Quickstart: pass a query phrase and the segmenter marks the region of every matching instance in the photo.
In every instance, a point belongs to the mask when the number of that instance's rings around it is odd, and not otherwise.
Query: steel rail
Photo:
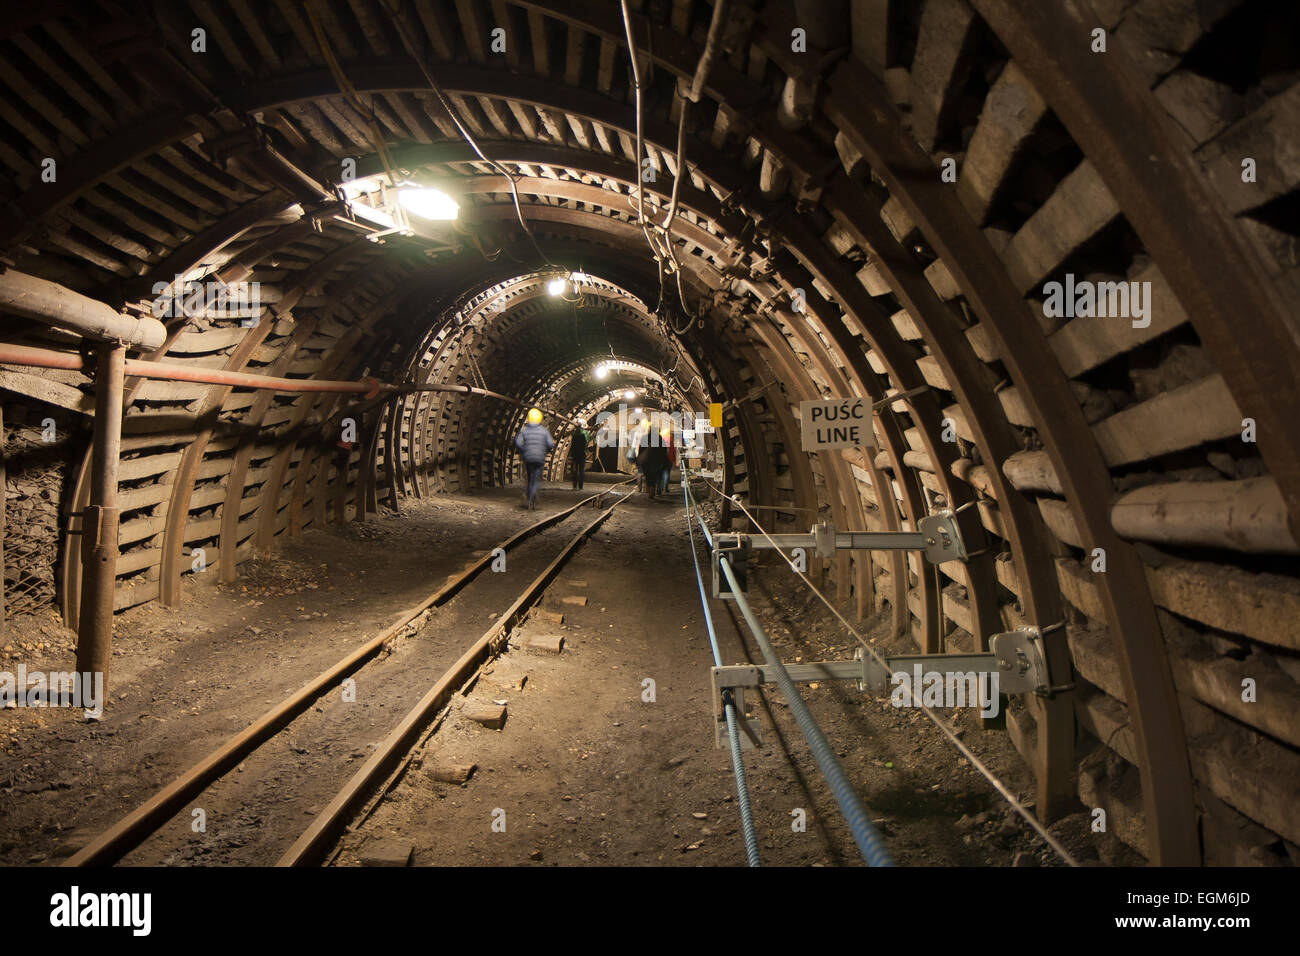
[[[347,655],[199,761],[64,862],[63,866],[111,865],[129,853],[195,797],[304,712],[322,694],[331,689],[377,654],[385,643],[429,609],[446,603],[479,575],[493,561],[495,548],[508,550],[521,541],[556,524],[590,502],[595,501],[631,480],[615,485],[524,528],[499,543],[419,603],[402,612],[394,624]]]
[[[488,655],[492,654],[509,635],[509,631],[535,603],[569,557],[623,502],[625,497],[604,511],[578,533],[524,591],[439,679],[384,740],[370,757],[276,863],[277,867],[310,866],[319,862],[370,793],[384,781],[388,774],[415,742],[424,727],[457,689]]]

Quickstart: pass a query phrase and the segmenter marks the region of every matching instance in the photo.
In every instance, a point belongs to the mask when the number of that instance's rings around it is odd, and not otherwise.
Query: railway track
[[[524,528],[485,551],[481,557],[398,617],[395,623],[361,645],[261,715],[92,840],[63,864],[71,867],[113,865],[143,845],[182,810],[254,755],[286,728],[298,725],[324,695],[375,661],[403,632],[419,633],[437,621],[430,613],[460,595],[497,557],[559,525],[588,504],[599,506],[601,499],[630,483],[623,481]],[[448,666],[439,659],[437,679],[414,707],[387,733],[381,744],[280,860],[277,865],[308,865],[317,862],[354,813],[377,788],[445,702],[499,652],[513,629],[539,600],[562,565],[625,499],[621,498],[590,521],[554,555],[501,615]],[[387,675],[384,680],[400,685],[404,675],[408,685],[431,665],[426,660],[410,674]],[[279,768],[272,767],[267,776],[267,790],[281,791]],[[410,687],[402,687],[395,697],[406,698]]]

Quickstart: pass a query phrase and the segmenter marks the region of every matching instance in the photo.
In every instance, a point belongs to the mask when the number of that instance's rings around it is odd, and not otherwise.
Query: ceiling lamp
[[[609,371],[609,367],[604,364],[597,366],[594,370],[594,375],[597,380],[603,380],[608,377]]]
[[[623,396],[624,400],[629,402],[634,400],[637,394],[632,390],[629,389],[624,391]]]
[[[565,277],[558,276],[548,281],[546,286],[548,294],[554,297],[563,295],[567,291],[568,281]]]
[[[409,187],[398,190],[398,200],[401,206],[413,213],[426,219],[444,221],[457,220],[459,211],[459,204],[445,193],[437,189],[421,187]]]

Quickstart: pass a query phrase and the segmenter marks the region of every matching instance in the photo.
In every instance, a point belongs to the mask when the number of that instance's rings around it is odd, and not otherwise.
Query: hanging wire
[[[686,167],[685,148],[686,130],[690,104],[699,102],[711,67],[721,43],[721,37],[726,20],[727,0],[716,0],[703,52],[689,86],[679,80],[675,93],[679,107],[674,179],[668,207],[662,223],[646,218],[642,169],[644,146],[643,136],[642,83],[631,23],[631,16],[627,0],[620,0],[626,39],[632,64],[635,93],[637,201],[637,218],[656,263],[658,274],[659,300],[655,310],[657,315],[665,309],[665,259],[670,263],[673,282],[686,323],[679,328],[675,321],[665,322],[665,328],[677,336],[684,335],[703,313],[687,305],[682,278],[682,268],[671,229],[677,214],[681,181],[690,174]]]
[[[395,167],[378,126],[372,103],[366,103],[347,77],[333,50],[313,4],[309,3],[305,8],[323,58],[341,91],[354,105],[367,121],[367,132],[375,151],[378,156],[391,185],[396,186],[398,180]]]
[[[520,226],[532,244],[540,260],[547,266],[553,266],[539,245],[523,214],[517,184],[517,175],[500,163],[488,157],[479,146],[443,92],[442,88],[419,54],[407,29],[404,16],[395,3],[390,4],[389,0],[380,0],[380,4],[389,15],[405,49],[420,70],[442,107],[467,143],[480,159],[495,169],[506,178],[510,185],[513,203]]]

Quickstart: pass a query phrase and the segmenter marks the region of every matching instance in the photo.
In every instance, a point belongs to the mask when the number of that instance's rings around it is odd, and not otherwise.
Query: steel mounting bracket
[[[926,557],[933,565],[955,560],[965,561],[968,556],[957,525],[956,516],[952,510],[946,509],[921,518],[917,523],[918,529],[924,539]]]

